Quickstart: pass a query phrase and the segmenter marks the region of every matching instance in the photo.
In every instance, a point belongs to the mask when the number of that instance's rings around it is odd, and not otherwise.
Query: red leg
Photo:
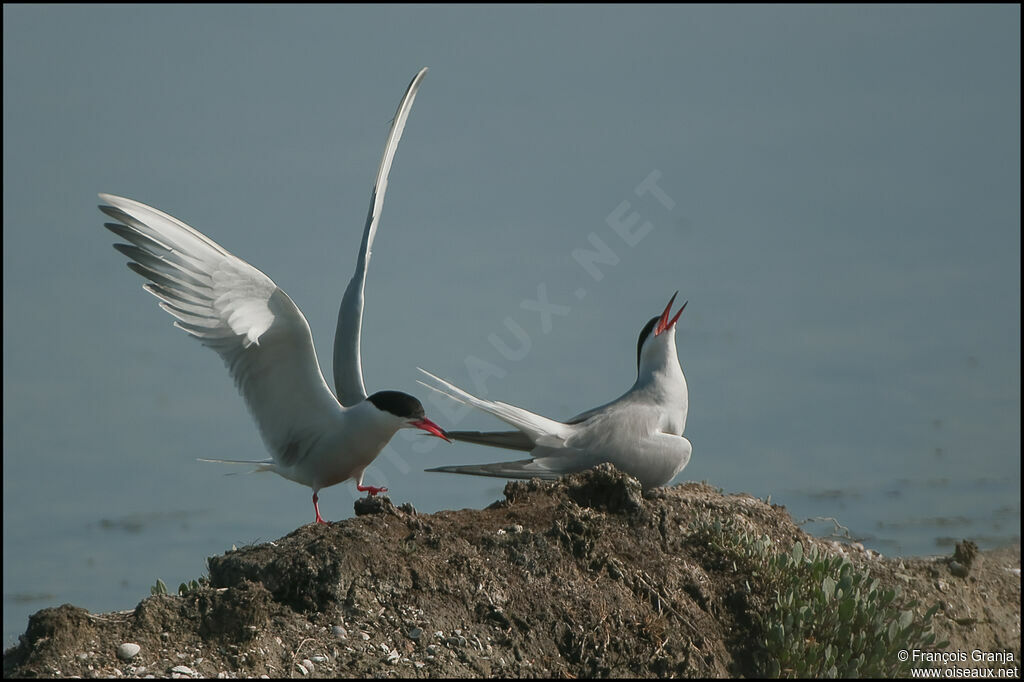
[[[313,498],[314,507],[316,515],[316,523],[326,524],[329,523],[322,519],[318,507],[318,495],[314,491],[312,500]]]
[[[370,496],[374,496],[378,494],[378,493],[387,492],[388,488],[384,487],[364,486],[361,484],[357,483],[357,490],[361,492],[368,492]]]

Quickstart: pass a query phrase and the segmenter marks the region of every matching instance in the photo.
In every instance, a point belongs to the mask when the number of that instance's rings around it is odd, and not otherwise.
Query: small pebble
[[[332,633],[337,637],[341,639],[347,639],[348,634],[346,629],[340,625],[336,625],[332,627]]]
[[[190,676],[194,674],[193,670],[189,667],[182,665],[172,667],[171,672]]]
[[[313,656],[309,659],[315,663],[323,663],[327,662],[328,658],[322,655],[317,655]]]
[[[302,663],[296,663],[296,666],[299,672],[304,676],[308,675],[310,673]]]
[[[394,663],[398,661],[401,657],[396,650],[392,649],[387,657],[387,663]]]
[[[87,660],[89,656],[89,654],[84,652],[77,655],[78,660],[82,661],[83,662]]]
[[[365,641],[370,639],[370,635],[368,633],[364,632],[361,631],[360,634],[361,638]]]
[[[301,664],[311,673],[316,669],[312,661],[308,659],[304,659]]]
[[[422,629],[417,627],[413,627],[408,633],[409,638],[415,641],[418,641],[422,635]]]
[[[141,648],[138,644],[132,643],[124,643],[118,647],[117,653],[117,657],[124,661],[128,661],[134,658],[140,652]]]
[[[436,655],[438,652],[438,648],[436,645],[432,644],[427,646],[427,650],[428,654],[432,655]]]

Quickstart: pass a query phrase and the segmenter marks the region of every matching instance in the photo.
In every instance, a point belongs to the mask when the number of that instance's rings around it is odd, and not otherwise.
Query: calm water
[[[132,608],[159,576],[171,587],[205,572],[205,557],[244,543],[274,539],[313,519],[309,490],[270,475],[223,476],[227,468],[195,462],[196,457],[261,458],[266,452],[218,357],[175,329],[111,246],[94,194],[102,190],[137,198],[180,217],[269,274],[304,309],[328,376],[337,306],[352,269],[374,172],[394,107],[418,67],[430,66],[398,155],[368,281],[363,358],[367,387],[420,394],[432,419],[447,427],[488,429],[501,424],[426,395],[415,382],[417,365],[471,388],[474,367],[488,396],[563,418],[615,397],[633,382],[636,334],[677,289],[689,303],[676,338],[692,401],[687,430],[695,454],[679,480],[698,480],[785,504],[797,520],[828,516],[883,554],[943,554],[962,536],[991,548],[1020,538],[1020,84],[1018,7],[602,8],[518,7],[4,7],[4,646],[12,645],[32,611],[69,602],[97,611]],[[421,511],[483,506],[500,497],[503,481],[423,473],[425,467],[502,459],[503,451],[445,444],[402,432],[367,474]],[[350,517],[355,486],[343,484],[322,492],[320,509],[329,520]],[[832,521],[817,521],[807,528],[832,533]]]

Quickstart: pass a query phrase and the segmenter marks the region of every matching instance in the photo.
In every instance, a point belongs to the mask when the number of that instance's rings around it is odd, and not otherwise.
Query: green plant
[[[204,576],[196,580],[192,580],[186,583],[181,583],[177,591],[177,596],[184,596],[197,591],[209,583],[208,579]],[[158,578],[155,584],[150,588],[151,595],[165,595],[169,594],[166,584],[162,580]]]
[[[891,677],[909,674],[910,663],[899,661],[899,650],[943,648],[947,643],[936,643],[930,622],[939,605],[934,606],[918,619],[915,614],[916,600],[904,603],[899,588],[887,589],[841,556],[829,557],[812,547],[807,553],[798,541],[789,553],[777,551],[768,536],[752,537],[738,531],[730,521],[716,520],[702,525],[695,531],[712,547],[746,571],[767,603],[766,608],[750,614],[757,637],[753,653],[754,675],[769,677]]]
[[[204,586],[207,584],[208,580],[202,577],[197,580],[192,580],[187,583],[184,582],[180,584],[178,591],[178,596],[185,596],[191,593],[199,591]]]

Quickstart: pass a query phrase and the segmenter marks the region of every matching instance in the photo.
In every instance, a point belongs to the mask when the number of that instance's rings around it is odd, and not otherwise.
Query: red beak
[[[423,430],[435,436],[450,442],[453,442],[446,432],[428,418],[425,417],[417,421],[410,422],[411,425],[415,427]]]
[[[671,298],[662,315],[654,331],[655,337],[674,326],[689,301],[685,302],[673,318],[669,320],[672,305],[678,292],[678,290]]]

